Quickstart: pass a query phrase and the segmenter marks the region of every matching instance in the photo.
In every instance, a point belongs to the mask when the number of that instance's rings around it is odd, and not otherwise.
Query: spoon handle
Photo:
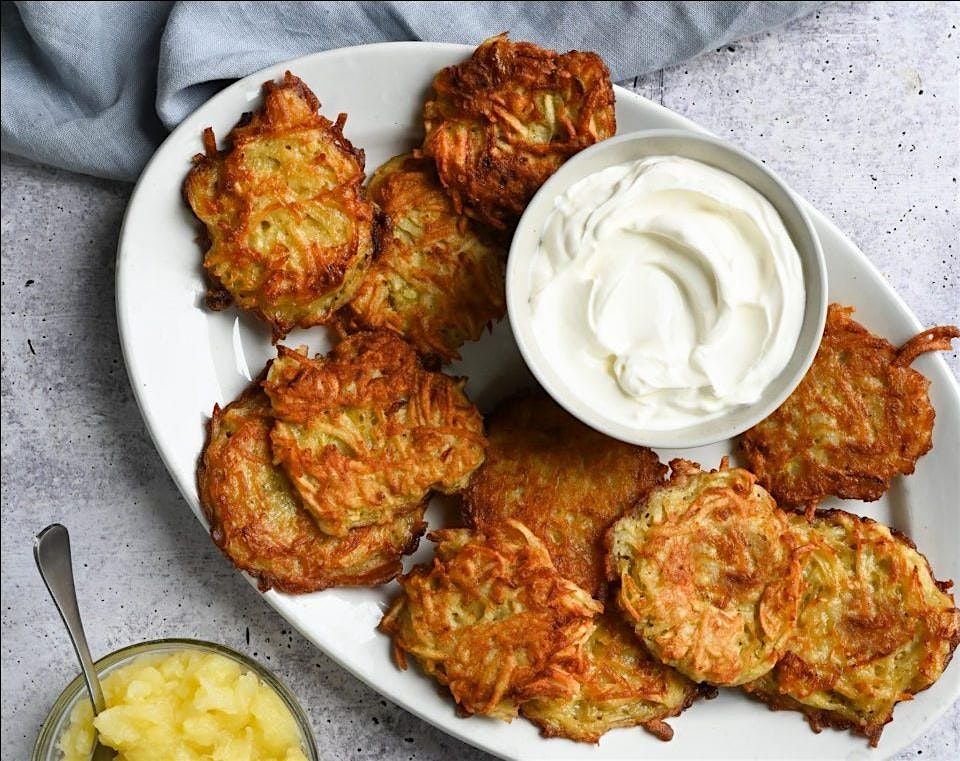
[[[41,531],[36,537],[34,545],[34,556],[38,569],[67,629],[80,662],[85,682],[96,714],[105,710],[105,703],[100,683],[95,670],[82,625],[76,595],[72,566],[69,533],[62,524],[52,524]]]

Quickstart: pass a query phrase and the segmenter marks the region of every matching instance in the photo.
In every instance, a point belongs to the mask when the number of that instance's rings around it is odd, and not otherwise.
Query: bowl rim
[[[815,227],[795,192],[779,175],[749,153],[716,136],[679,129],[649,129],[620,134],[594,144],[568,159],[540,188],[528,204],[517,226],[511,242],[506,269],[506,291],[507,311],[512,333],[524,362],[539,384],[561,407],[587,425],[611,437],[631,444],[666,449],[687,449],[714,444],[734,438],[770,415],[787,399],[806,374],[818,350],[826,321],[828,301],[828,281],[825,256]],[[621,163],[626,160],[599,160],[588,174],[575,175],[578,167],[624,143],[642,143],[658,139],[672,139],[680,142],[705,144],[712,150],[724,153],[766,177],[783,197],[779,205],[740,174],[725,167],[715,167],[734,175],[752,187],[772,204],[782,219],[785,202],[808,240],[799,241],[791,234],[805,273],[804,314],[797,343],[786,365],[767,387],[783,384],[777,393],[750,405],[737,406],[724,415],[679,429],[665,430],[647,430],[610,419],[593,409],[565,384],[553,382],[551,372],[559,376],[539,348],[532,330],[528,288],[521,287],[520,282],[527,283],[536,245],[542,236],[542,229],[534,229],[533,215],[538,215],[547,198],[555,198],[584,177]],[[743,420],[722,423],[737,411],[742,411]],[[647,154],[685,156],[682,151]],[[815,287],[817,299],[812,304],[810,293]],[[550,212],[548,208],[538,226],[542,226]],[[710,165],[710,160],[694,159]]]
[[[303,749],[308,761],[319,761],[319,752],[309,718],[292,690],[266,666],[247,655],[220,643],[190,638],[162,638],[127,645],[96,660],[94,665],[99,675],[141,655],[165,651],[197,650],[224,656],[250,669],[279,696],[290,711],[300,731]],[[85,688],[82,675],[78,674],[61,692],[43,722],[31,755],[32,761],[49,761],[51,752],[57,752],[56,745],[62,720]]]

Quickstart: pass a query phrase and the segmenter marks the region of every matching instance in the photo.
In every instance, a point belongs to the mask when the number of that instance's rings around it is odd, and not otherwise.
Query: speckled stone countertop
[[[44,168],[5,156],[2,173],[2,736],[1,756],[12,761],[27,758],[43,718],[76,665],[64,632],[33,565],[30,546],[35,532],[54,519],[66,523],[73,533],[81,607],[94,653],[104,653],[142,639],[183,636],[213,639],[247,652],[277,671],[308,708],[323,757],[398,761],[485,757],[386,701],[336,666],[293,631],[219,555],[179,495],[148,438],[130,390],[118,342],[113,295],[115,246],[130,187]],[[924,324],[960,322],[960,142],[960,3],[868,3],[827,5],[818,15],[626,84],[762,157],[802,194],[841,226],[884,274]],[[956,759],[960,754],[960,706],[956,705],[899,758]],[[956,351],[946,357],[954,372],[960,372]]]

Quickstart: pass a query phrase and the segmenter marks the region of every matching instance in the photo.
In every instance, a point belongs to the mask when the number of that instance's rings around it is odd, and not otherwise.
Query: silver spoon
[[[36,537],[34,545],[34,556],[38,569],[66,627],[80,664],[95,716],[104,711],[106,707],[101,686],[92,660],[83,629],[76,596],[71,557],[69,534],[64,525],[52,524],[41,531]],[[100,743],[99,736],[95,730],[95,742],[89,761],[115,761],[116,751]]]

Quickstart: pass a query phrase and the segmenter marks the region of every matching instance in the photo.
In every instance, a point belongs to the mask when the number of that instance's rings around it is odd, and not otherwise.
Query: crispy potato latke
[[[825,726],[850,729],[867,737],[875,747],[886,723],[890,722],[895,704],[930,686],[942,675],[960,638],[960,616],[947,590],[952,584],[935,581],[928,563],[908,539],[871,520],[837,510],[819,512],[810,520],[799,514],[790,517],[806,553],[804,576],[805,588],[796,631],[785,654],[772,672],[743,687],[775,708],[804,711],[814,732]]]
[[[617,613],[605,613],[596,619],[596,628],[584,648],[586,667],[583,673],[569,676],[570,683],[556,682],[556,695],[538,696],[523,703],[520,709],[522,715],[539,726],[545,737],[565,737],[574,741],[595,743],[609,730],[621,727],[642,726],[662,740],[672,740],[673,730],[663,719],[678,715],[702,693],[698,686],[671,668],[654,659]]]
[[[432,160],[403,155],[393,158],[377,170],[368,186],[368,195],[390,219],[390,231],[383,236],[380,252],[342,316],[345,328],[387,328],[407,338],[422,355],[448,361],[460,358],[457,350],[463,343],[479,339],[485,327],[505,314],[504,271],[506,254],[503,248],[456,211],[439,183]]]
[[[463,393],[464,380],[425,370],[412,347],[392,332],[360,332],[339,343],[326,356],[309,359],[306,354],[281,346],[263,385],[270,399],[276,422],[270,434],[275,460],[290,477],[304,504],[323,532],[340,537],[361,526],[390,523],[407,510],[416,510],[432,489],[448,494],[462,489],[475,469],[482,463],[486,443],[481,415]]]
[[[414,656],[426,673],[448,687],[462,713],[493,715],[508,721],[517,715],[518,706],[526,696],[546,693],[555,684],[570,685],[569,672],[583,670],[583,647],[594,630],[593,619],[603,608],[585,591],[558,574],[545,547],[530,530],[513,520],[497,532],[485,535],[462,529],[439,530],[428,536],[438,543],[433,563],[420,565],[398,579],[403,590],[382,620],[379,628],[393,638],[395,657],[400,668],[406,668],[406,653]]]
[[[386,524],[356,529],[339,539],[322,533],[301,506],[289,480],[273,463],[268,434],[273,424],[269,400],[257,383],[224,409],[215,406],[198,471],[199,496],[215,543],[242,570],[257,578],[262,591],[271,588],[290,593],[310,592],[334,586],[371,586],[389,581],[401,571],[401,556],[414,551],[427,523],[423,522],[424,504]]]
[[[512,229],[535,191],[567,158],[588,146],[615,134],[614,96],[608,68],[597,54],[573,51],[562,55],[526,42],[511,42],[503,33],[482,43],[467,61],[444,69],[434,78],[432,95],[424,107],[426,135],[422,151],[435,159],[441,182],[450,194],[458,211],[501,230]]]
[[[719,471],[702,472],[697,464],[677,459],[671,462],[673,472],[666,484],[653,490],[641,508],[615,523],[608,534],[610,573],[621,582],[618,603],[654,656],[696,681],[720,685],[737,685],[757,678],[773,668],[795,627],[800,591],[801,564],[787,517],[747,471],[738,468],[728,469],[724,461]]]
[[[209,127],[204,134],[205,154],[197,155],[183,186],[185,198],[206,229],[207,248],[203,263],[212,285],[206,300],[212,309],[223,309],[233,300],[240,308],[253,311],[271,325],[275,341],[294,328],[327,323],[334,311],[351,297],[373,253],[373,206],[362,197],[364,154],[343,137],[344,113],[333,123],[318,113],[319,101],[301,80],[288,72],[281,81],[264,83],[264,106],[254,114],[245,116],[227,137],[225,150],[218,151],[213,131]]]
[[[878,499],[888,490],[893,476],[913,473],[916,460],[932,448],[932,432],[935,414],[928,397],[929,380],[908,366],[922,352],[950,349],[950,339],[960,337],[960,330],[951,326],[935,328],[915,336],[899,350],[886,340],[872,334],[851,318],[853,308],[832,304],[829,309],[823,339],[811,368],[796,389],[776,411],[742,436],[741,445],[748,467],[782,506],[812,509],[827,495],[869,501]]]
[[[560,573],[597,597],[605,597],[606,583],[604,536],[610,525],[663,480],[667,470],[653,451],[611,439],[579,422],[542,392],[518,395],[503,402],[488,420],[489,445],[484,465],[477,470],[464,493],[464,511],[469,524],[483,533],[494,530],[512,518],[524,523],[544,543]]]

